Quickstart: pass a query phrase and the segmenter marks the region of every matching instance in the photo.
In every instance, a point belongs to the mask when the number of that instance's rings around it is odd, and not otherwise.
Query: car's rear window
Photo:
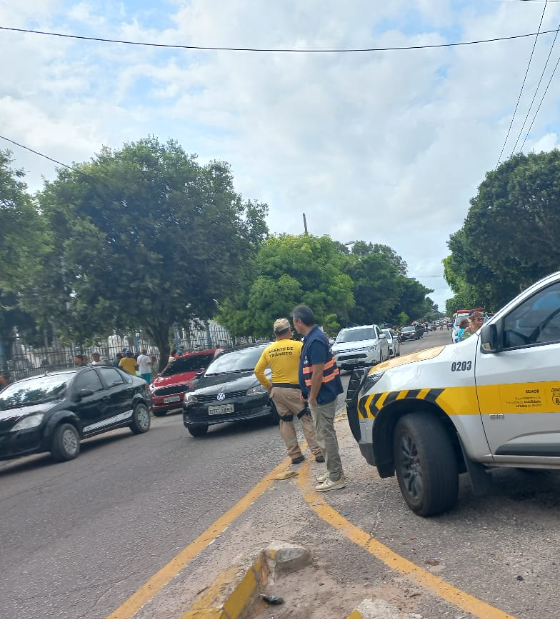
[[[207,368],[212,361],[213,357],[212,353],[208,354],[204,354],[182,357],[178,358],[167,366],[162,373],[162,376],[169,376],[184,372],[199,371]]]

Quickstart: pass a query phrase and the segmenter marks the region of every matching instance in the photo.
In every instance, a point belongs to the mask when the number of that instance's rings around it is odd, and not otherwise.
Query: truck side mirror
[[[494,324],[488,324],[483,326],[481,330],[481,348],[483,353],[497,353],[502,351],[503,347],[499,337],[497,326],[494,322]]]

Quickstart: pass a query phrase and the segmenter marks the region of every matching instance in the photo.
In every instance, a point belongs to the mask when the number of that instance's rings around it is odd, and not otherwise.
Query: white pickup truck
[[[489,492],[491,483],[490,469],[496,467],[560,469],[560,271],[531,286],[497,313],[474,335],[460,343],[425,350],[380,364],[368,371],[355,371],[349,385],[347,399],[348,418],[352,432],[367,462],[376,466],[381,477],[397,476],[402,495],[410,508],[421,516],[437,515],[451,508],[457,500],[459,474],[468,473],[476,494]]]

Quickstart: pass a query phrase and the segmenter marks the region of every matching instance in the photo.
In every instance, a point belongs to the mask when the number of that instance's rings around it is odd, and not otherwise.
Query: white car
[[[383,329],[382,332],[386,335],[389,348],[389,352],[391,357],[396,357],[400,356],[400,341],[397,334],[391,329]]]
[[[339,333],[332,348],[338,367],[343,370],[350,370],[359,367],[370,367],[386,360],[390,358],[389,346],[386,335],[382,331],[377,325],[373,324],[342,329]]]

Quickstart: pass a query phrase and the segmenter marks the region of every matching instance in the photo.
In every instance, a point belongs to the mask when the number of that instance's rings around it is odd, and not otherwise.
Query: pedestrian
[[[131,350],[126,348],[125,353],[125,357],[121,358],[119,363],[119,367],[123,370],[132,375],[136,375],[137,363]]]
[[[119,367],[120,360],[124,357],[122,353],[120,352],[119,351],[116,355],[115,359],[113,360],[112,365],[116,367]]]
[[[470,312],[468,319],[468,326],[463,334],[463,340],[473,334],[479,330],[482,326],[484,322],[484,317],[481,311],[474,310]]]
[[[177,351],[176,349],[172,349],[168,359],[168,364],[169,364],[175,360],[177,355]]]
[[[101,361],[100,353],[98,352],[93,352],[92,354],[92,358],[93,360],[91,364],[92,366],[97,365],[104,365],[105,363],[102,359]]]
[[[469,324],[469,320],[465,317],[460,321],[455,340],[456,343],[471,335],[470,333],[466,336],[464,336],[466,329],[467,329]]]
[[[304,337],[299,367],[299,382],[303,397],[307,399],[314,421],[317,438],[326,461],[327,472],[316,479],[319,484],[315,487],[317,491],[327,491],[340,489],[346,486],[334,423],[337,396],[344,391],[340,378],[340,374],[328,340],[316,323],[313,312],[308,306],[298,305],[292,312],[294,329]]]
[[[151,358],[147,354],[147,349],[142,349],[140,354],[137,359],[138,368],[140,375],[146,382],[149,386],[151,383],[151,371],[152,362]]]
[[[74,357],[74,365],[78,367],[87,366],[87,358],[85,355],[81,354],[75,354]]]
[[[4,389],[8,385],[8,381],[1,373],[0,375],[0,391]]]
[[[300,341],[292,340],[292,335],[290,323],[286,318],[281,318],[274,321],[273,328],[276,341],[264,349],[254,371],[257,378],[269,393],[277,410],[280,419],[279,426],[280,434],[285,443],[292,464],[299,464],[305,459],[299,446],[294,421],[294,415],[299,419],[309,447],[315,458],[315,462],[324,463],[325,459],[317,441],[313,423],[309,409],[302,400],[298,377],[299,363],[302,346]],[[269,368],[273,371],[270,382],[265,373],[265,368]]]

